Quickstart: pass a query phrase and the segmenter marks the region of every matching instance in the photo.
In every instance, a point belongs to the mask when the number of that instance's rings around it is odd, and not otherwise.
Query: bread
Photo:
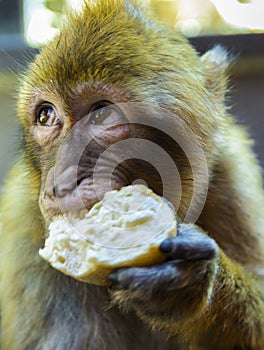
[[[162,262],[164,258],[159,249],[159,244],[165,239],[176,234],[176,222],[174,210],[170,204],[163,198],[154,193],[144,185],[131,185],[118,190],[107,192],[102,201],[97,203],[80,218],[72,215],[59,217],[49,225],[49,235],[45,242],[44,248],[39,251],[41,257],[46,260],[56,269],[81,281],[101,285],[108,285],[108,276],[113,269],[126,266],[146,266]]]

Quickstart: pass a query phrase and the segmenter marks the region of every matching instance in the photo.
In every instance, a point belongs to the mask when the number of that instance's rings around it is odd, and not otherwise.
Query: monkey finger
[[[165,255],[168,260],[180,259],[189,261],[202,260],[210,260],[216,258],[218,254],[218,247],[215,241],[209,237],[203,234],[198,233],[196,234],[187,236],[183,235],[169,238],[164,241],[160,244],[160,251]]]
[[[196,262],[170,261],[162,264],[147,267],[129,268],[121,268],[111,273],[109,277],[113,289],[128,289],[131,291],[138,291],[142,293],[146,293],[146,297],[149,293],[153,294],[174,289],[180,289],[185,287],[191,283],[195,283],[203,278],[206,272],[208,263],[204,262]]]

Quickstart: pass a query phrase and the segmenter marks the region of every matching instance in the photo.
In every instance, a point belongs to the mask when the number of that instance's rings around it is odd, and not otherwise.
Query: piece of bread
[[[106,193],[103,200],[95,204],[90,211],[85,213],[81,219],[75,216],[61,216],[51,223],[49,227],[49,235],[45,242],[44,248],[39,251],[41,257],[46,260],[55,268],[68,275],[82,281],[99,285],[109,285],[108,277],[112,270],[121,267],[137,267],[150,265],[162,262],[164,258],[159,249],[159,244],[167,238],[176,234],[176,220],[173,208],[165,199],[157,195],[144,185],[132,185]]]

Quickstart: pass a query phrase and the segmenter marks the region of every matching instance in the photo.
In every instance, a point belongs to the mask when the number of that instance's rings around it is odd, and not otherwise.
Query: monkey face
[[[36,119],[30,129],[29,139],[36,144],[38,167],[41,174],[40,205],[44,217],[49,221],[55,215],[88,209],[102,198],[105,192],[135,183],[144,183],[156,192],[171,201],[177,209],[189,205],[192,198],[182,196],[183,192],[194,191],[194,187],[199,184],[199,197],[206,192],[201,186],[208,176],[203,151],[199,148],[197,138],[186,127],[181,118],[169,114],[168,110],[147,104],[131,102],[113,103],[106,99],[102,99],[84,106],[80,100],[75,113],[61,112],[61,107],[47,102],[41,103],[35,110]],[[203,166],[203,171],[197,176],[198,163],[200,170]]]
[[[197,218],[205,200],[209,175],[206,157],[201,140],[190,127],[181,115],[174,114],[173,108],[163,108],[150,99],[143,102],[136,101],[133,92],[121,91],[112,85],[103,83],[78,84],[74,87],[68,86],[67,93],[63,94],[56,82],[53,82],[54,90],[44,87],[29,96],[28,103],[22,102],[31,108],[24,123],[27,131],[25,135],[29,157],[34,163],[41,177],[39,201],[43,216],[49,221],[56,215],[88,209],[102,198],[105,192],[135,183],[144,183],[156,193],[165,197],[174,205],[179,217]]]
[[[90,207],[101,198],[105,192],[136,182],[144,182],[156,193],[164,196],[173,203],[180,217],[188,216],[188,207],[200,207],[206,195],[208,181],[208,170],[213,162],[214,133],[218,126],[213,114],[218,114],[205,87],[205,78],[199,68],[200,62],[196,54],[183,38],[166,34],[166,39],[147,22],[138,29],[138,19],[136,13],[119,10],[109,7],[104,19],[92,8],[88,8],[77,18],[75,14],[57,37],[44,48],[31,65],[21,90],[19,105],[19,112],[24,128],[28,158],[35,166],[41,177],[40,206],[45,217],[49,219],[54,215],[67,211],[79,211]]]

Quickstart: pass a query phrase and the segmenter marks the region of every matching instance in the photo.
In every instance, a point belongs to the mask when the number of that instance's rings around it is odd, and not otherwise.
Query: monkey
[[[94,2],[85,1],[81,11],[69,13],[60,31],[39,53],[22,76],[17,111],[21,125],[21,139],[18,157],[6,180],[1,201],[1,346],[3,350],[82,350],[179,349],[228,350],[243,349],[264,350],[264,298],[263,277],[264,255],[263,243],[264,205],[262,187],[261,169],[252,150],[252,142],[246,130],[230,115],[226,101],[230,55],[224,48],[217,46],[200,55],[184,37],[159,22],[134,0],[99,0]],[[164,262],[146,267],[126,267],[115,270],[109,275],[109,286],[103,287],[80,282],[55,270],[39,256],[38,251],[43,246],[49,222],[57,215],[92,207],[110,187],[117,189],[132,183],[142,178],[154,192],[177,204],[178,234],[163,241],[159,248],[164,256]],[[174,172],[165,173],[166,190],[160,175],[147,156],[139,140],[144,140],[164,151],[173,162],[181,183],[181,192],[175,184]],[[197,217],[186,218],[195,192],[194,211],[199,207]],[[129,157],[121,157],[123,142],[134,141],[124,148]],[[93,169],[99,179],[96,193],[93,186]]]

